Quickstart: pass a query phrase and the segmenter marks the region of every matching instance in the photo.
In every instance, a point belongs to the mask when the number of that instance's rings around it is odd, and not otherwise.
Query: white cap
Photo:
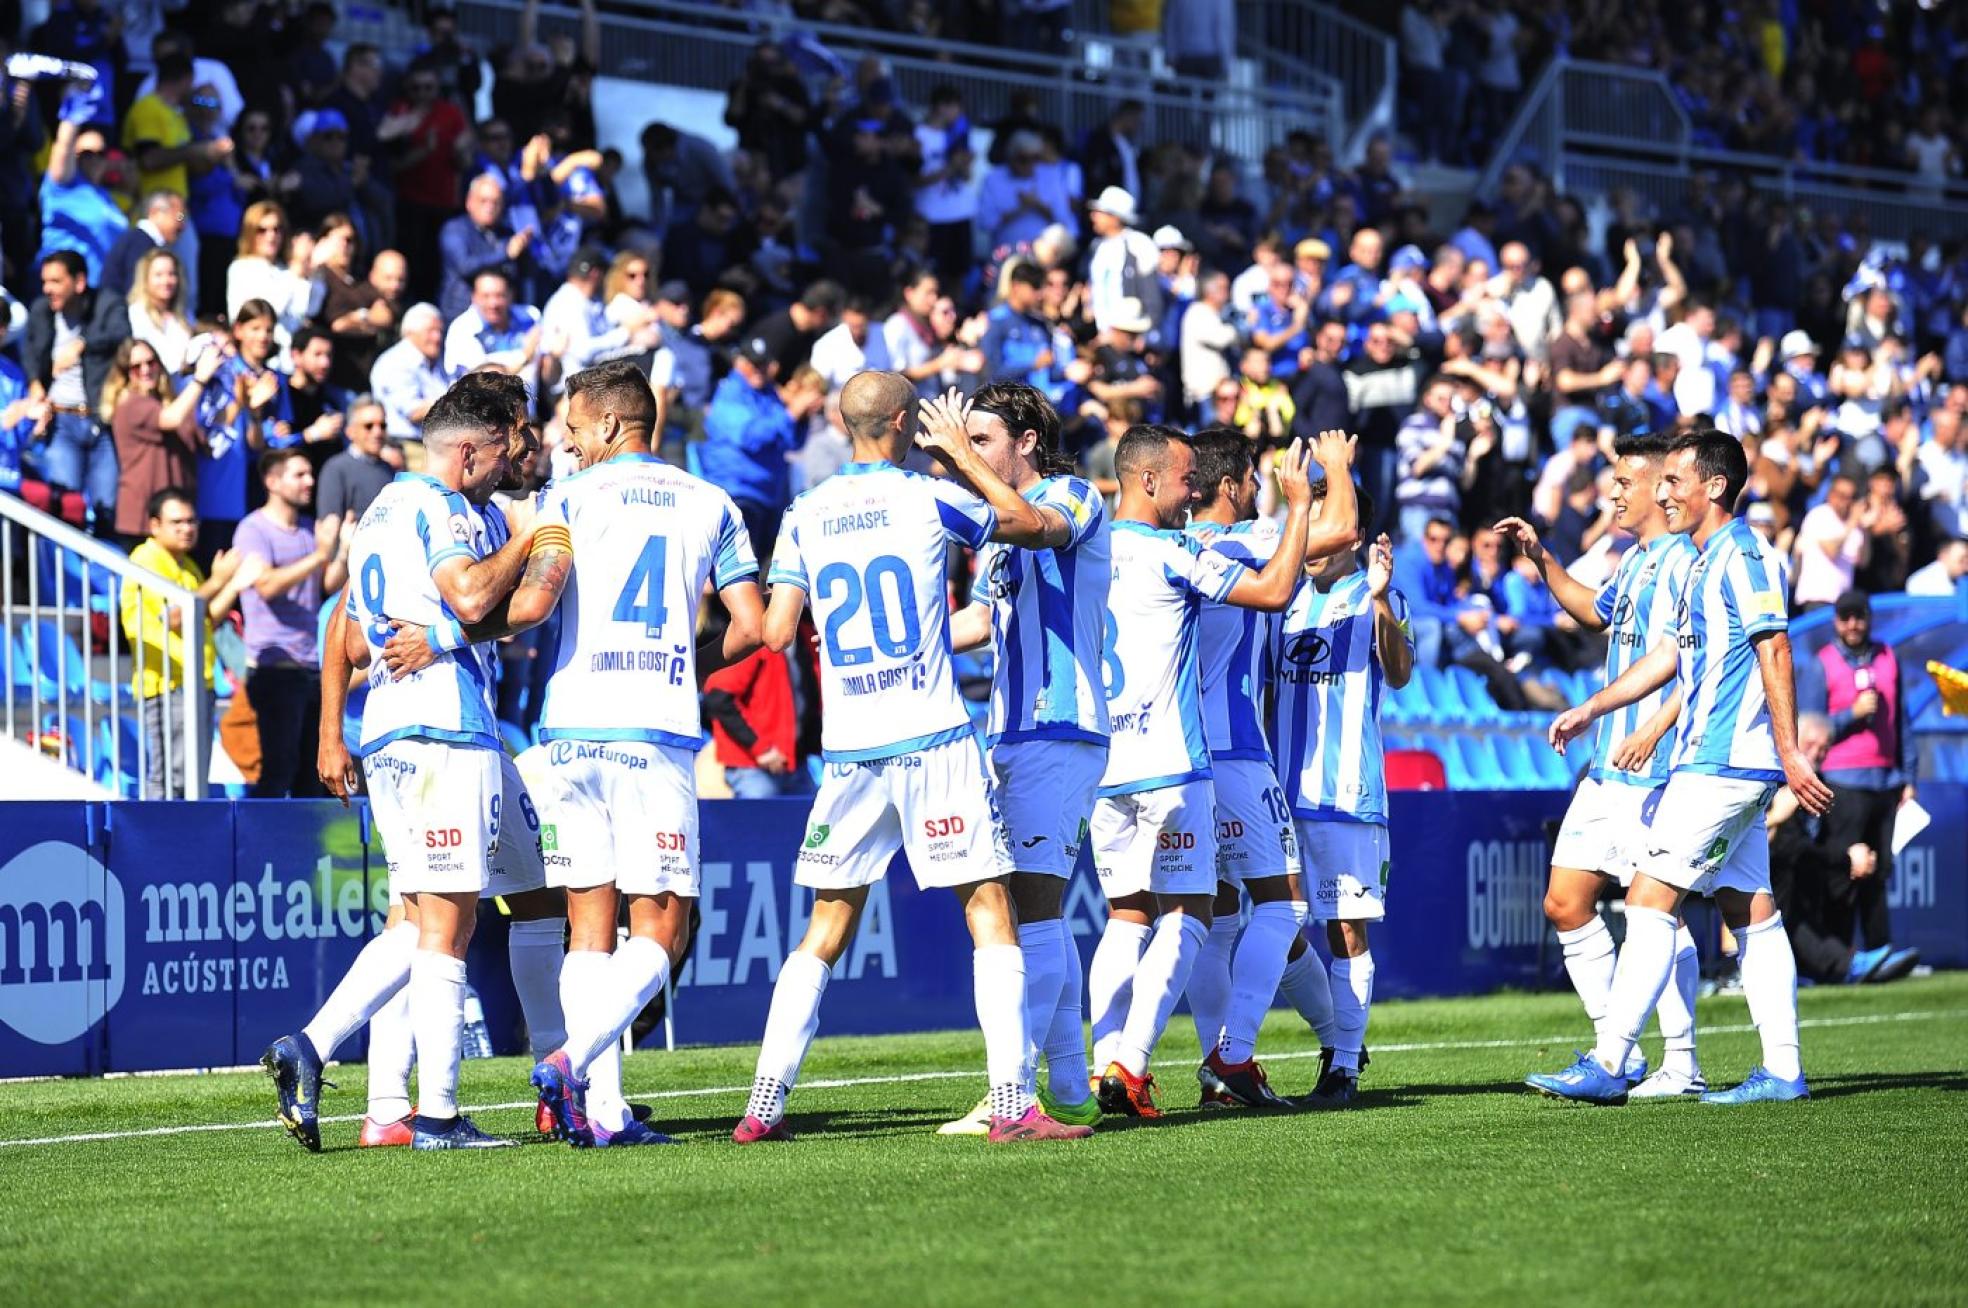
[[[1187,252],[1193,250],[1193,246],[1179,229],[1172,225],[1163,225],[1154,232],[1153,240],[1157,248],[1164,250],[1172,249]]]
[[[1112,329],[1137,334],[1145,334],[1152,330],[1154,325],[1147,315],[1141,301],[1134,297],[1125,297],[1118,302],[1115,313],[1109,325]]]
[[[1787,361],[1793,358],[1819,354],[1819,348],[1813,339],[1804,330],[1792,329],[1781,338],[1778,352],[1780,360]]]
[[[1090,211],[1109,214],[1131,228],[1138,220],[1135,198],[1124,188],[1117,186],[1107,186],[1089,206]]]

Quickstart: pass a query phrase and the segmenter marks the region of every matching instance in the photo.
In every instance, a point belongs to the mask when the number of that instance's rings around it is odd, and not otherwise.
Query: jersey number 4
[[[862,573],[843,561],[830,564],[817,574],[815,594],[818,601],[830,600],[837,590],[843,593],[840,605],[824,617],[823,636],[830,662],[838,668],[873,662],[875,650],[865,645],[844,645],[845,629],[866,604],[874,647],[889,659],[905,658],[916,651],[921,641],[921,623],[915,607],[915,585],[908,565],[896,555],[881,555],[869,562]],[[901,626],[898,636],[883,578],[892,580]]]
[[[667,539],[659,535],[652,535],[646,541],[627,578],[614,606],[613,621],[640,624],[650,639],[661,639],[667,617],[665,604]]]

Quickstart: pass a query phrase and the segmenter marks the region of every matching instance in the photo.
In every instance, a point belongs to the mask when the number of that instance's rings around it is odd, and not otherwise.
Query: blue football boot
[[[1572,1101],[1609,1105],[1625,1104],[1631,1085],[1623,1071],[1617,1074],[1607,1072],[1592,1055],[1580,1052],[1571,1066],[1557,1073],[1533,1075],[1525,1080],[1528,1086],[1548,1096]]]
[[[438,1119],[419,1115],[414,1118],[412,1148],[417,1150],[481,1149],[511,1147],[516,1142],[486,1134],[462,1114],[451,1119]]]
[[[323,1072],[323,1062],[308,1037],[302,1033],[280,1038],[267,1048],[260,1061],[267,1075],[273,1080],[278,1098],[277,1117],[288,1133],[310,1152],[320,1152],[318,1111],[320,1090],[325,1083]]]
[[[1700,1103],[1729,1106],[1758,1102],[1784,1102],[1808,1099],[1810,1091],[1802,1074],[1794,1080],[1784,1080],[1775,1077],[1764,1068],[1758,1065],[1741,1084],[1728,1090],[1712,1091],[1701,1096]]]
[[[610,1131],[598,1125],[591,1124],[593,1146],[597,1148],[624,1147],[648,1145],[672,1145],[678,1143],[674,1139],[649,1127],[642,1122],[632,1119],[628,1125],[617,1131]]]

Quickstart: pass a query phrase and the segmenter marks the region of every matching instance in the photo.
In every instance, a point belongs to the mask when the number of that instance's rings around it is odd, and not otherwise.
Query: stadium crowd
[[[1600,653],[1491,523],[1527,513],[1561,562],[1594,585],[1618,563],[1608,490],[1614,440],[1713,422],[1742,441],[1751,464],[1749,521],[1794,555],[1794,603],[1829,604],[1849,589],[1950,593],[1968,572],[1968,249],[1884,246],[1829,211],[1808,216],[1731,178],[1692,177],[1683,201],[1659,213],[1620,193],[1590,207],[1519,164],[1445,232],[1408,188],[1384,138],[1350,169],[1308,132],[1248,161],[1146,139],[1137,103],[1075,140],[1021,101],[984,136],[953,88],[908,105],[877,58],[818,88],[783,46],[762,40],[728,95],[735,150],[665,122],[641,130],[648,210],[624,209],[619,154],[596,149],[592,93],[600,31],[591,4],[581,36],[538,41],[531,7],[510,49],[474,51],[444,8],[427,9],[425,42],[399,64],[369,44],[338,44],[333,5],[242,1],[182,11],[139,43],[114,6],[69,0],[41,28],[0,45],[92,65],[95,79],[0,80],[0,238],[19,323],[0,362],[0,479],[239,606],[252,680],[307,682],[317,656],[312,614],[340,576],[344,531],[399,467],[421,467],[417,422],[455,377],[480,368],[524,379],[546,447],[525,469],[530,487],[567,465],[561,378],[610,358],[638,359],[669,402],[663,448],[731,493],[762,557],[791,498],[848,459],[837,401],[844,380],[867,367],[899,370],[926,396],[1008,380],[1036,385],[1063,415],[1066,449],[1111,494],[1116,437],[1137,421],[1234,425],[1274,452],[1288,439],[1339,427],[1359,434],[1361,479],[1397,542],[1397,585],[1411,599],[1421,662],[1473,668],[1503,708],[1563,706],[1534,669],[1593,667]],[[800,670],[750,666],[708,701],[720,755],[742,785],[776,789],[810,750],[817,707]],[[1961,19],[1895,18],[1894,70],[1942,92]],[[1688,51],[1674,67],[1713,71],[1756,52],[1777,5],[1699,17],[1743,39]],[[1647,42],[1650,5],[1573,14],[1566,38],[1579,53]],[[524,732],[537,717],[538,645],[521,638],[504,661],[501,709]],[[1826,5],[1788,41],[1787,77],[1821,76],[1847,6]],[[1530,9],[1548,26],[1556,7],[1410,5],[1456,32]],[[484,68],[495,117],[473,123]],[[285,694],[259,714],[287,718]]]

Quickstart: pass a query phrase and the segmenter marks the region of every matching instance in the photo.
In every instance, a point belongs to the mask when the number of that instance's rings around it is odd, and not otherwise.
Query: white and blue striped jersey
[[[495,552],[509,538],[504,517],[497,509],[474,507],[460,494],[427,475],[401,473],[381,491],[360,519],[350,546],[348,618],[359,625],[372,656],[358,755],[366,756],[396,739],[415,738],[493,749],[503,748],[493,712],[497,654],[490,643],[438,653],[432,665],[393,679],[379,656],[395,620],[428,628],[456,622],[456,616],[443,601],[433,575],[438,567],[454,558],[481,559]]]
[[[1273,760],[1259,708],[1266,672],[1266,657],[1278,615],[1214,602],[1203,608],[1199,638],[1199,660],[1204,721],[1208,748],[1213,759]],[[1261,571],[1276,552],[1282,533],[1277,521],[1258,519],[1228,526],[1212,523],[1191,523],[1188,536],[1254,570]]]
[[[1274,696],[1271,726],[1280,780],[1293,813],[1298,819],[1387,824],[1387,798],[1380,713],[1384,676],[1375,635],[1374,604],[1364,569],[1340,577],[1326,592],[1309,582],[1302,583],[1279,623],[1272,650]],[[1389,589],[1388,598],[1410,652],[1413,647],[1408,605],[1400,591]]]
[[[808,593],[821,639],[822,753],[828,762],[860,762],[896,757],[974,734],[953,670],[945,573],[946,542],[953,540],[976,551],[989,542],[998,522],[989,504],[953,483],[883,463],[851,463],[795,499],[782,521],[770,569],[771,583],[796,585]]]
[[[1205,603],[1224,600],[1247,570],[1244,565],[1177,532],[1156,530],[1138,522],[1115,522],[1112,533],[1113,573],[1105,641],[1108,705],[1112,735],[1108,763],[1098,794],[1112,796],[1172,786],[1211,776],[1210,760],[1202,718],[1197,636]]]
[[[1733,519],[1710,537],[1694,559],[1677,619],[1678,673],[1683,699],[1679,738],[1671,764],[1674,770],[1779,783],[1784,775],[1776,750],[1768,706],[1752,639],[1762,633],[1787,631],[1787,574],[1781,557],[1741,519]]]
[[[974,599],[990,604],[997,657],[987,735],[990,745],[1002,740],[1061,739],[1106,744],[1109,733],[1103,646],[1111,572],[1110,532],[1105,502],[1091,484],[1077,477],[1046,478],[1025,493],[1027,501],[1059,511],[1071,528],[1071,538],[1062,548],[1034,550],[995,542],[981,553]]]
[[[1690,570],[1699,552],[1686,534],[1664,532],[1651,542],[1627,548],[1613,577],[1599,591],[1594,604],[1600,618],[1608,624],[1604,676],[1608,686],[1661,640],[1674,634]],[[1652,787],[1665,783],[1673,754],[1675,730],[1663,736],[1646,768],[1634,773],[1610,766],[1611,753],[1662,705],[1669,693],[1665,686],[1629,706],[1602,716],[1597,724],[1590,775],[1598,780]]]
[[[758,566],[741,514],[725,491],[649,454],[626,453],[556,480],[542,492],[539,523],[565,525],[572,541],[573,563],[560,605],[561,623],[540,719],[541,740],[632,741],[695,750],[703,744],[695,655],[698,608],[707,578],[716,589],[756,578]]]

